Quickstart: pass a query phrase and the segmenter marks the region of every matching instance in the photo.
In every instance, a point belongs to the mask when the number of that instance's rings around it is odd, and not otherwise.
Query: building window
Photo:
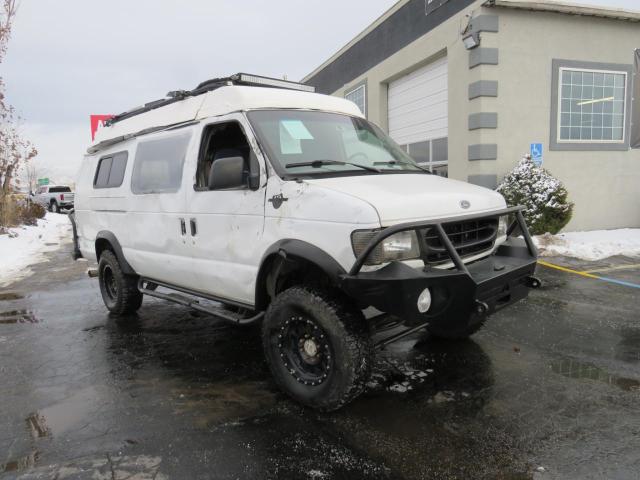
[[[563,60],[553,60],[553,86],[550,150],[624,150],[628,148],[628,138],[629,112],[630,108],[628,87],[632,66]]]
[[[366,116],[366,85],[362,84],[357,87],[356,88],[345,93],[345,99],[349,100],[355,103],[358,107],[362,113],[362,114]]]
[[[426,168],[431,172],[444,177],[448,177],[448,137],[444,137],[436,139],[413,143],[406,145],[401,145],[401,148],[406,152],[421,166]]]
[[[623,142],[625,125],[626,72],[618,72],[561,68],[560,73],[559,109],[560,113],[559,123],[558,140],[576,142],[580,141],[597,142]]]

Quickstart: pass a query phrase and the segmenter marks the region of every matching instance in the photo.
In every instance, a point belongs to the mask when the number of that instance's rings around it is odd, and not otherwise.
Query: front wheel
[[[372,360],[372,350],[369,330],[362,313],[339,294],[301,286],[297,286],[280,293],[268,308],[263,324],[263,344],[268,365],[278,386],[300,403],[324,411],[336,410],[351,401],[364,391],[370,372]]]
[[[138,276],[128,275],[124,274],[114,253],[108,250],[101,253],[98,269],[98,273],[100,289],[105,306],[115,315],[124,315],[132,313],[138,310],[142,303],[143,296],[137,287]]]

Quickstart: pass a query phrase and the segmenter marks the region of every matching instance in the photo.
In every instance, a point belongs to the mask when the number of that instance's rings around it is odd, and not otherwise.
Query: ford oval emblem
[[[460,203],[461,208],[466,209],[468,209],[470,206],[471,205],[469,201],[467,200],[461,200]]]

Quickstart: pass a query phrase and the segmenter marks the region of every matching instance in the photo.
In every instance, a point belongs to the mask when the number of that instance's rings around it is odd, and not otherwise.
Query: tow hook
[[[476,300],[476,304],[475,309],[477,315],[480,316],[486,316],[489,310],[489,306],[484,302],[482,302],[478,300]]]
[[[526,286],[530,288],[536,289],[541,287],[543,285],[542,284],[541,280],[534,276],[528,276],[526,280]]]

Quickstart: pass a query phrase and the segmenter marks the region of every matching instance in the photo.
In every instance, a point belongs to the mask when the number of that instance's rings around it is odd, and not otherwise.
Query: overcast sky
[[[201,81],[242,71],[297,80],[311,71],[394,4],[394,0],[35,0],[21,0],[7,56],[2,67],[9,102],[14,105],[24,119],[23,130],[26,137],[33,141],[40,152],[37,163],[40,173],[57,182],[67,182],[74,178],[83,153],[90,142],[89,115],[93,113],[118,113],[136,105],[162,97],[170,90],[194,88]],[[579,2],[638,9],[638,0],[583,0]]]

